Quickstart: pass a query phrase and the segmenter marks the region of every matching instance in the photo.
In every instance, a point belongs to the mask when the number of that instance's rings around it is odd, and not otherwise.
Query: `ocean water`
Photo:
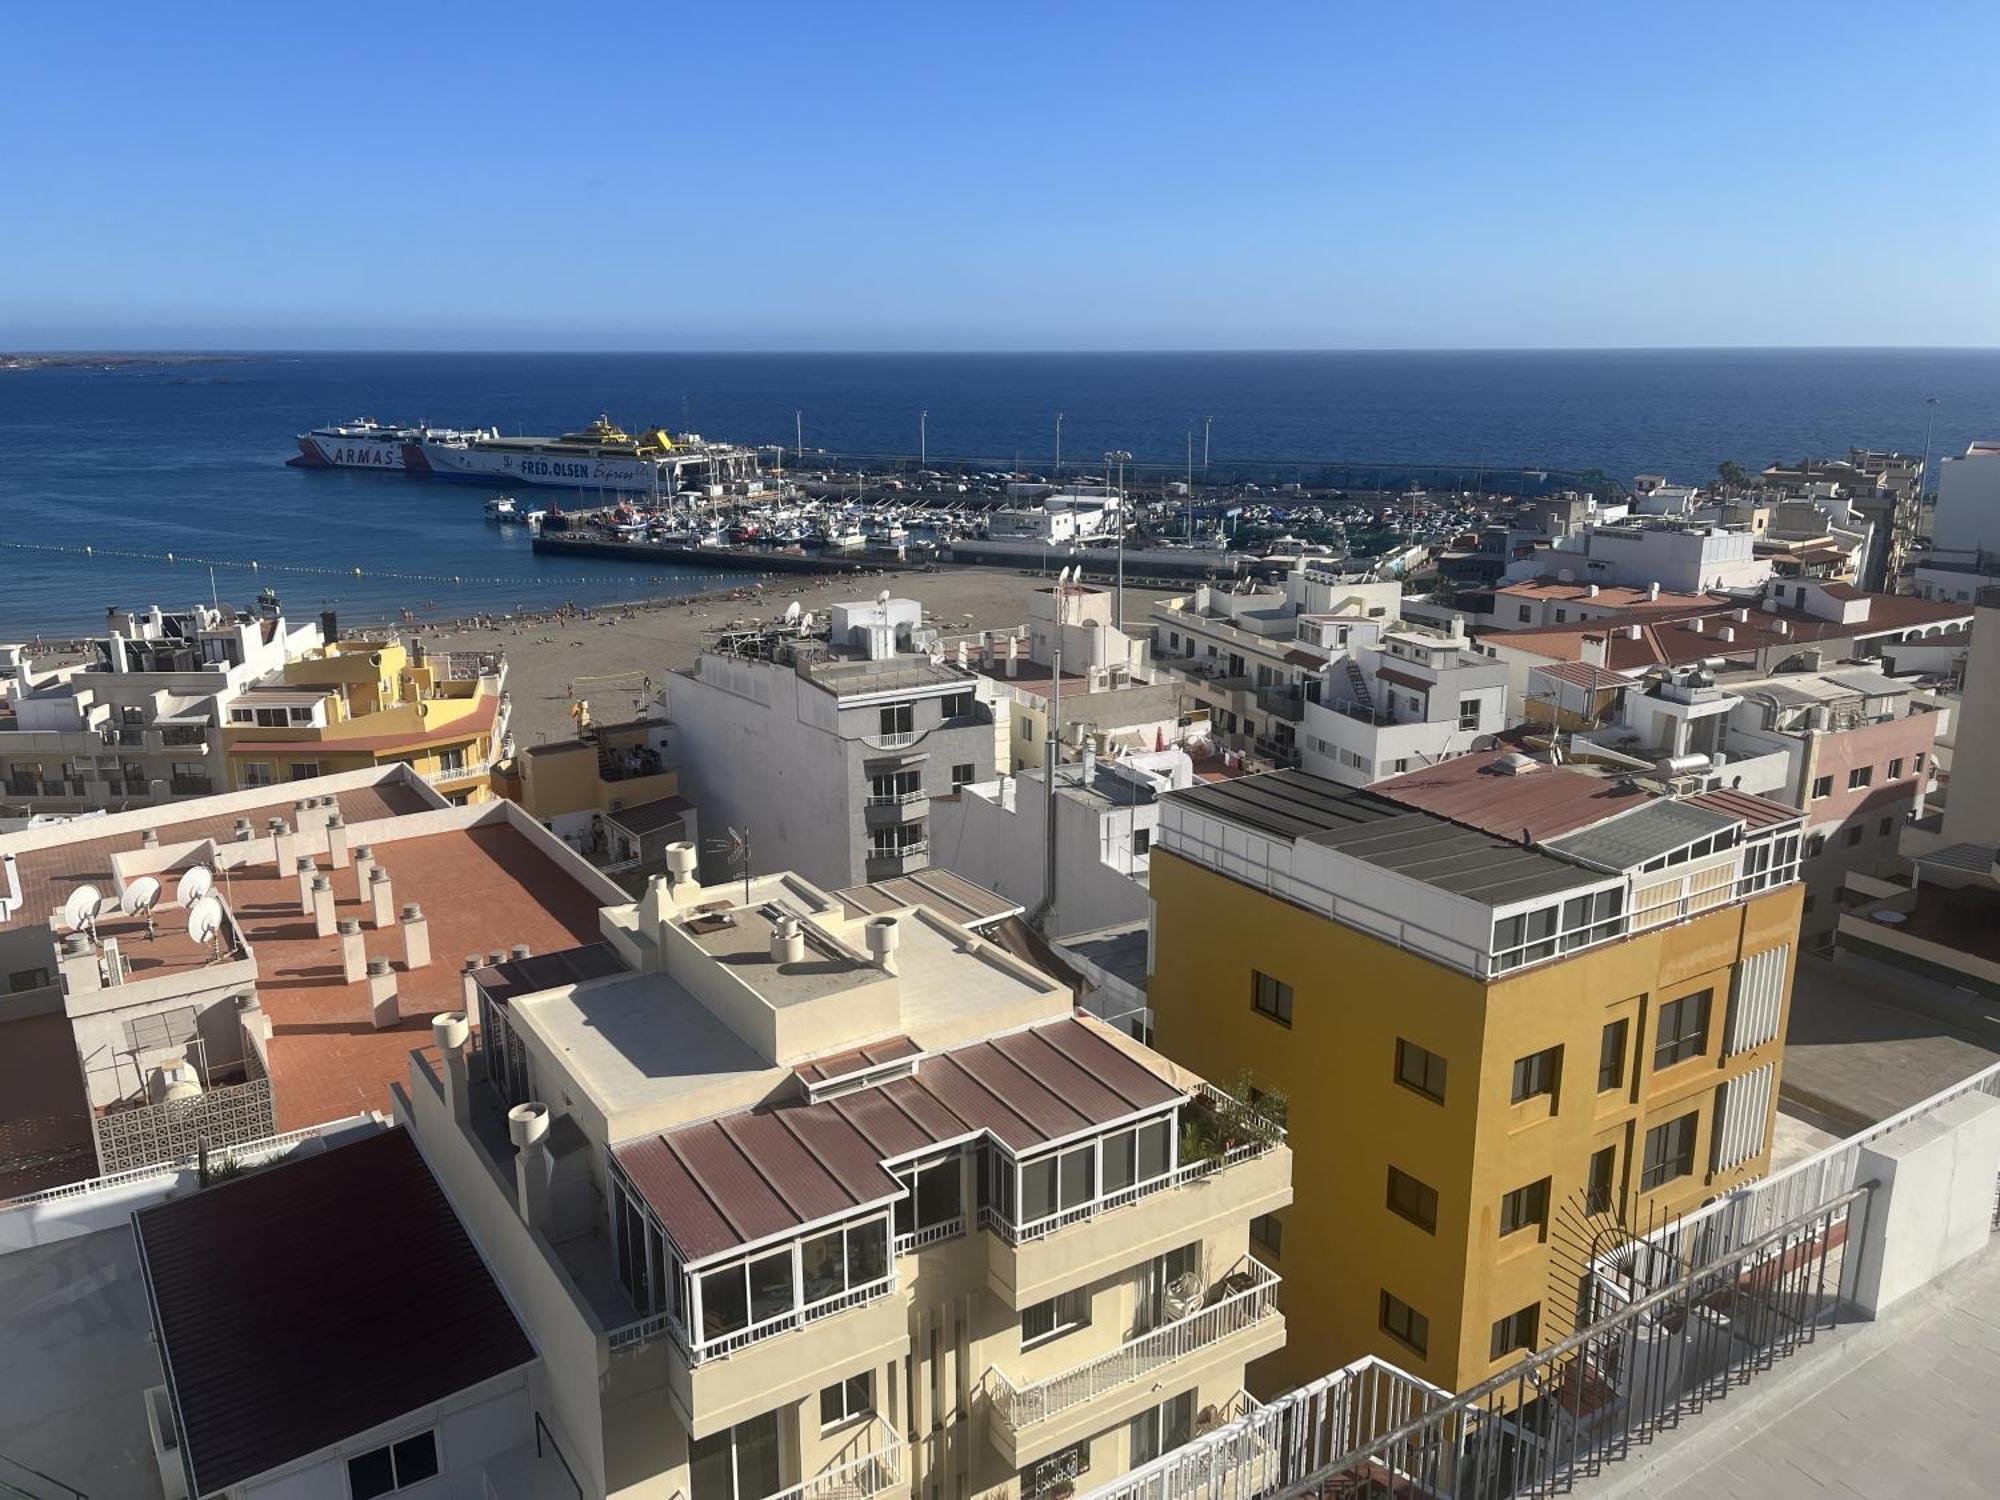
[[[259,354],[222,363],[0,372],[0,640],[96,628],[107,605],[250,599],[262,583],[276,587],[295,619],[330,605],[357,619],[387,619],[406,607],[426,616],[687,592],[734,580],[672,571],[638,576],[624,563],[535,559],[524,531],[483,522],[484,489],[374,474],[287,469],[299,430],[356,416],[537,433],[574,429],[603,411],[630,428],[657,422],[741,442],[791,443],[800,412],[807,446],[845,454],[915,452],[925,411],[929,454],[1046,469],[1059,411],[1067,467],[1120,447],[1179,472],[1192,437],[1198,465],[1206,417],[1213,463],[1366,464],[1598,470],[1624,482],[1640,471],[1699,480],[1728,458],[1755,468],[1773,459],[1843,452],[1851,443],[1922,451],[1928,396],[1936,396],[1934,455],[2000,434],[2000,351],[1839,350],[989,355],[451,355]]]

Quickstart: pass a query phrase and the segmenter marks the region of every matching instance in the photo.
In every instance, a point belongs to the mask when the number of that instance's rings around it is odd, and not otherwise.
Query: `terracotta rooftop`
[[[115,893],[111,855],[141,848],[141,834],[136,828],[128,833],[95,839],[88,837],[88,820],[74,824],[80,839],[19,853],[17,866],[24,900],[18,912],[0,927],[46,922],[79,883],[95,883],[108,898]],[[311,781],[274,788],[268,802],[218,815],[187,817],[182,806],[172,803],[156,809],[161,821],[152,825],[165,845],[209,839],[231,842],[236,818],[247,816],[262,835],[264,819],[290,815],[296,800],[315,793]],[[399,780],[387,781],[337,794],[343,820],[349,825],[430,809],[433,805],[421,791]]]
[[[742,1112],[620,1145],[614,1156],[689,1260],[697,1260],[898,1196],[903,1189],[883,1161],[986,1131],[1017,1153],[1166,1104],[1182,1092],[1080,1019],[1067,1019],[924,1058],[915,1074],[815,1104],[793,1103]]]
[[[387,1131],[144,1209],[133,1217],[164,1368],[196,1494],[213,1494],[532,1362],[536,1356],[483,1262],[405,1131]]]
[[[1622,780],[1543,763],[1522,775],[1498,769],[1503,758],[1518,752],[1498,750],[1457,756],[1441,763],[1371,784],[1370,791],[1392,800],[1498,836],[1539,842],[1573,832],[1646,803],[1651,795]]]
[[[373,928],[352,867],[331,871],[338,917],[361,917],[368,957],[389,957],[399,976],[399,1025],[378,1031],[369,1020],[366,982],[343,983],[338,936],[317,937],[312,922],[300,916],[295,877],[266,864],[237,870],[231,875],[232,908],[257,958],[260,1001],[273,1026],[268,1052],[280,1133],[389,1106],[389,1085],[407,1079],[411,1051],[430,1053],[432,1015],[462,1009],[462,957],[527,944],[538,952],[571,948],[597,938],[598,898],[505,822],[488,824],[375,846],[378,863],[390,873],[396,906],[417,901],[428,919],[432,962],[415,972],[403,968],[400,930]]]
[[[1728,788],[1719,788],[1687,798],[1693,804],[1734,817],[1741,818],[1748,827],[1754,829],[1803,819],[1803,813],[1799,810],[1773,800]]]
[[[1646,588],[1617,585],[1595,585],[1580,581],[1565,582],[1550,576],[1497,586],[1493,589],[1497,599],[1568,601],[1588,602],[1605,608],[1670,610],[1703,608],[1715,604],[1715,595],[1689,594],[1662,590],[1655,600]]]

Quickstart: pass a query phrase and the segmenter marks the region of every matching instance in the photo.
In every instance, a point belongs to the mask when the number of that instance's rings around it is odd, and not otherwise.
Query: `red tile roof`
[[[924,1058],[916,1074],[816,1104],[790,1103],[743,1112],[620,1145],[614,1156],[688,1259],[697,1260],[899,1195],[903,1190],[883,1161],[987,1131],[1016,1153],[1171,1102],[1181,1091],[1079,1020],[1068,1019]]]
[[[1729,816],[1741,818],[1749,828],[1755,829],[1803,819],[1802,811],[1779,802],[1728,788],[1720,788],[1687,798],[1689,802]]]
[[[143,1209],[134,1218],[159,1344],[196,1495],[215,1493],[529,1363],[537,1356],[407,1133],[398,1128]]]
[[[1581,662],[1557,661],[1532,668],[1530,672],[1589,691],[1628,688],[1634,685],[1634,679],[1594,664]]]
[[[801,1063],[794,1068],[794,1076],[809,1084],[819,1084],[846,1077],[917,1055],[922,1049],[908,1036],[899,1035],[885,1040]]]

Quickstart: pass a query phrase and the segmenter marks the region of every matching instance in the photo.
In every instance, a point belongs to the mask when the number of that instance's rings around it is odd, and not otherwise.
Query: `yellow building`
[[[1150,991],[1158,1047],[1175,1059],[1288,1094],[1298,1202],[1256,1226],[1257,1251],[1285,1276],[1290,1340],[1267,1384],[1281,1389],[1373,1352],[1447,1389],[1461,1390],[1573,1330],[1581,1284],[1591,1257],[1766,1170],[1800,912],[1798,812],[1729,790],[1675,798],[1509,752],[1472,755],[1361,791],[1292,771],[1199,787],[1165,797],[1151,862],[1155,949]]]
[[[666,846],[680,841],[700,842],[694,806],[679,795],[679,774],[669,763],[670,721],[645,718],[612,724],[596,724],[584,712],[577,737],[528,746],[493,769],[494,793],[510,798],[608,874],[636,892],[649,874],[664,871]]]
[[[478,802],[489,797],[489,768],[504,748],[507,713],[504,658],[488,653],[431,653],[389,638],[342,640],[312,650],[229,701],[223,735],[232,788],[250,788],[381,765],[408,764],[454,803]]]

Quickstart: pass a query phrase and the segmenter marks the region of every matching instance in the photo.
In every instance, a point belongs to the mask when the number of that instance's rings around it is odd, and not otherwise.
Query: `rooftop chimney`
[[[894,976],[897,972],[895,956],[900,934],[898,917],[885,915],[869,919],[865,929],[867,946],[875,964],[884,974]]]
[[[665,851],[668,887],[681,894],[683,887],[698,884],[696,873],[698,862],[698,852],[693,842],[684,840],[667,844]]]
[[[1705,633],[1705,619],[1698,616],[1687,621],[1687,628],[1694,633]]]
[[[546,1139],[550,1123],[547,1106],[539,1102],[529,1102],[510,1108],[507,1118],[510,1139],[515,1149],[517,1207],[523,1221],[530,1229],[546,1229],[550,1217],[552,1161]]]
[[[1651,581],[1647,587],[1647,596],[1649,601],[1657,601],[1661,591],[1661,585],[1656,581]]]
[[[801,924],[796,917],[788,914],[780,918],[774,926],[770,944],[770,954],[773,962],[780,965],[796,964],[802,961],[805,953],[805,943]]]
[[[397,977],[387,957],[368,959],[366,972],[372,1024],[376,1031],[395,1027],[400,1021],[397,988]]]
[[[470,1029],[464,1013],[447,1012],[433,1016],[433,1039],[441,1057],[444,1089],[448,1108],[455,1122],[462,1127],[469,1123],[470,1106],[467,1062],[464,1049]]]

